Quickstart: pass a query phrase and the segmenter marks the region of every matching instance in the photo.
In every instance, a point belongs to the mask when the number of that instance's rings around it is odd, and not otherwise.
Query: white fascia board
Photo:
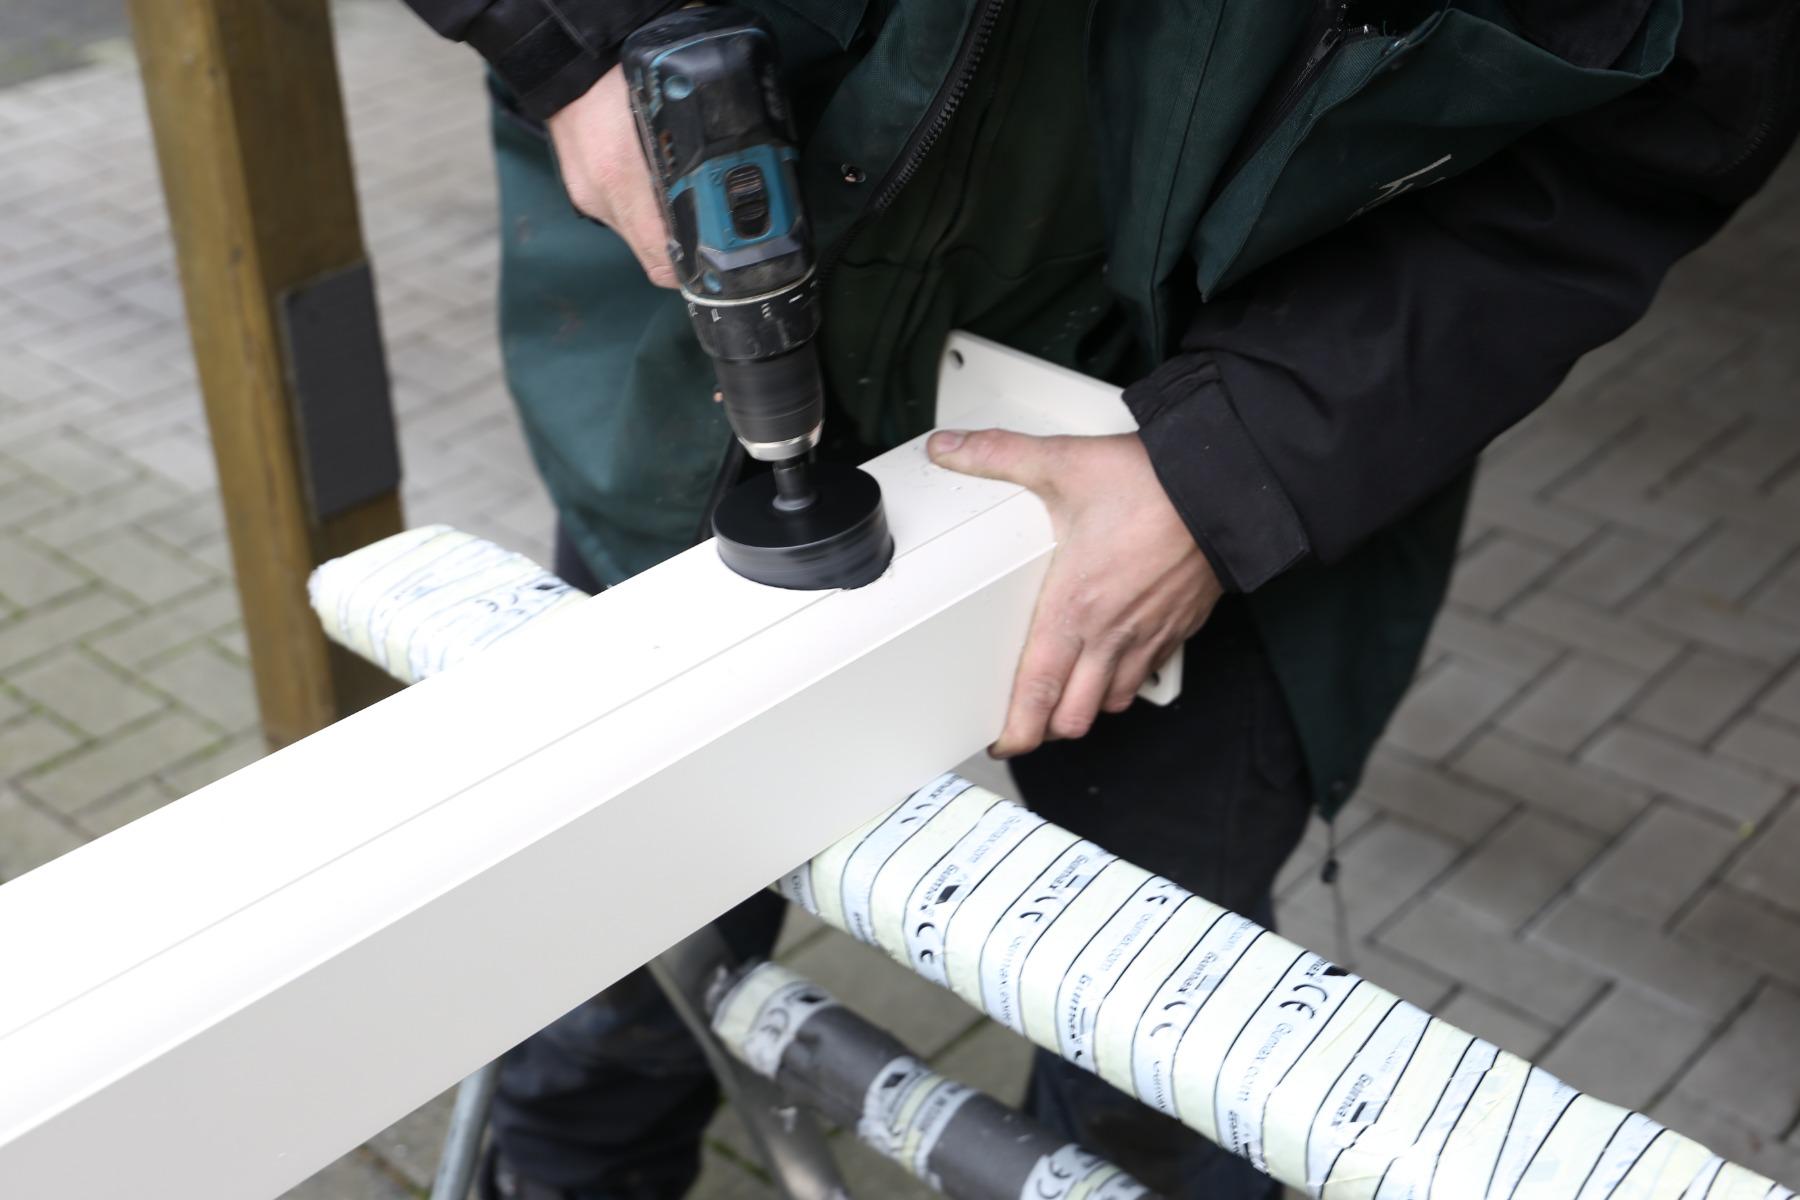
[[[272,1197],[841,836],[997,734],[1017,654],[1053,543],[1042,504],[1014,486],[943,473],[926,461],[921,438],[868,464],[882,484],[898,553],[889,574],[857,592],[797,593],[759,587],[730,574],[707,544],[521,633],[510,643],[349,718],[0,888],[0,1196]],[[1116,390],[960,334],[947,347],[941,410],[947,422],[1089,435],[1133,428]]]

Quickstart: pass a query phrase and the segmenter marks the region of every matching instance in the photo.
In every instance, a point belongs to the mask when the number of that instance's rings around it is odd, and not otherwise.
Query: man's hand
[[[1099,711],[1123,712],[1147,677],[1202,625],[1223,592],[1213,571],[1166,495],[1137,435],[1043,438],[992,429],[973,433],[942,431],[930,437],[927,450],[935,463],[963,473],[1018,483],[1035,492],[1048,506],[1059,545],[1040,593],[1016,676],[1004,729],[989,753],[1002,758],[1029,752],[1047,739],[1080,737],[1089,730]]]
[[[547,122],[565,187],[577,210],[615,230],[627,242],[652,284],[673,288],[676,282],[667,247],[668,236],[628,99],[622,68],[615,65],[584,94],[551,116]]]

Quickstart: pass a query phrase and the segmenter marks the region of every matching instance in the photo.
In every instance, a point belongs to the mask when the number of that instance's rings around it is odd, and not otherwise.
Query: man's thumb
[[[1003,430],[992,429],[973,432],[943,430],[932,434],[927,443],[928,454],[937,465],[965,474],[1016,483],[1036,491],[1046,479],[1047,439]]]

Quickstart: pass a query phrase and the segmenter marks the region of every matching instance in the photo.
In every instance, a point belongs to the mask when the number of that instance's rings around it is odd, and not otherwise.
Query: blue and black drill
[[[882,575],[894,553],[877,481],[857,468],[815,461],[826,400],[815,339],[821,322],[811,234],[800,199],[793,118],[782,85],[773,37],[757,18],[739,9],[709,6],[678,11],[640,28],[623,44],[621,60],[645,152],[661,196],[675,275],[701,346],[712,359],[727,418],[745,453],[771,468],[722,494],[711,518],[721,557],[736,572],[764,584],[801,589],[856,588]]]

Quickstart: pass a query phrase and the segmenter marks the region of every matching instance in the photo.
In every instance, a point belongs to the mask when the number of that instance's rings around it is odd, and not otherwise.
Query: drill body
[[[622,45],[621,63],[647,161],[663,207],[670,258],[697,337],[713,363],[728,422],[748,455],[772,467],[723,496],[712,516],[720,556],[738,574],[774,586],[809,589],[863,586],[884,572],[894,552],[874,477],[854,468],[812,462],[824,415],[824,390],[815,340],[821,324],[812,237],[801,200],[794,120],[784,92],[773,36],[755,16],[729,6],[679,10],[641,27]]]

